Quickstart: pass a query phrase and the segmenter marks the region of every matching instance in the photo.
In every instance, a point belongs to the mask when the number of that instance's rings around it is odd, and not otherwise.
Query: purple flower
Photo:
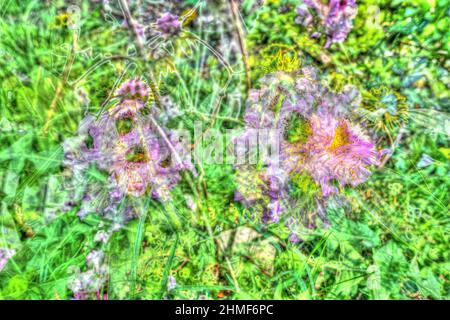
[[[417,162],[417,167],[420,168],[424,168],[429,166],[435,162],[435,160],[430,156],[426,154],[422,154],[421,159],[420,157],[418,164]]]
[[[16,251],[13,249],[4,248],[0,248],[0,271],[1,271],[10,259],[15,255]]]
[[[286,167],[290,172],[299,172],[303,170],[307,172],[321,188],[322,192],[325,197],[329,196],[338,192],[338,189],[333,185],[333,181],[337,181],[342,188],[346,185],[356,186],[364,182],[371,174],[369,166],[379,164],[380,153],[376,150],[375,146],[368,136],[365,135],[359,127],[352,124],[347,120],[334,117],[331,113],[324,113],[320,114],[312,114],[307,122],[311,129],[310,135],[306,143],[300,145],[287,143],[284,148],[284,153],[299,160],[295,163],[287,160]]]
[[[102,266],[104,259],[105,256],[103,252],[99,250],[93,250],[95,251],[90,252],[86,258],[86,261],[87,265],[95,270],[100,270],[101,265]]]
[[[298,6],[296,22],[313,30],[315,25],[313,16],[307,8],[313,9],[322,27],[320,31],[327,36],[327,41],[325,47],[328,48],[332,43],[344,41],[347,37],[348,34],[353,27],[353,20],[357,13],[357,6],[355,0],[330,0],[327,5],[320,0],[303,0],[304,4]],[[313,37],[318,37],[319,33],[316,31],[312,32]]]
[[[291,233],[288,239],[291,243],[296,244],[300,243],[301,241],[301,240],[296,233],[292,232],[294,233]]]
[[[119,205],[129,197],[140,197],[147,194],[161,201],[166,201],[170,199],[170,191],[178,182],[181,178],[180,171],[185,170],[194,170],[184,146],[177,136],[158,124],[157,120],[163,118],[163,113],[157,105],[147,106],[150,93],[150,87],[140,79],[136,78],[125,81],[116,91],[116,96],[119,100],[117,104],[97,117],[89,115],[82,121],[76,137],[69,139],[64,143],[65,157],[64,165],[71,170],[76,181],[74,188],[73,202],[81,201],[81,207],[78,214],[81,218],[90,213],[100,213],[119,224],[123,223],[136,216],[135,211],[128,205]],[[96,179],[87,173],[94,166],[108,177]]]
[[[100,299],[101,300],[107,298],[107,295],[99,295],[108,280],[107,268],[105,261],[105,256],[103,252],[99,250],[94,250],[87,255],[86,262],[88,270],[84,272],[77,271],[73,277],[68,282],[69,289],[74,293],[74,300]]]
[[[104,231],[98,231],[95,236],[94,238],[94,242],[108,243],[106,242],[109,240],[110,234]]]
[[[191,196],[187,195],[186,194],[185,199],[186,203],[189,209],[193,210],[191,211],[196,211],[197,207],[197,205],[193,198]]]
[[[259,150],[258,154],[264,156],[258,160],[263,166],[237,165],[235,200],[255,209],[262,208],[264,222],[277,222],[288,207],[298,212],[293,192],[301,192],[302,201],[313,207],[305,210],[323,218],[328,198],[339,193],[339,189],[348,186],[356,186],[364,182],[371,174],[370,167],[379,164],[382,153],[376,149],[374,142],[361,127],[352,121],[352,116],[360,101],[360,95],[355,88],[347,86],[340,92],[332,92],[318,78],[317,73],[314,69],[307,67],[296,73],[295,76],[278,72],[264,77],[261,81],[261,89],[252,91],[244,118],[246,122],[246,130],[236,141],[243,141],[260,129],[275,129],[279,140],[278,153],[269,157]],[[258,148],[265,148],[260,139]],[[307,221],[308,225],[315,222]]]
[[[169,275],[168,279],[167,288],[168,286],[168,291],[171,291],[175,289],[177,285],[176,278],[171,275]]]
[[[311,13],[309,12],[308,7],[304,4],[300,4],[296,9],[297,16],[295,20],[295,22],[302,25],[306,27],[310,26],[313,21],[313,17]]]
[[[181,23],[179,20],[179,16],[166,12],[158,19],[157,18],[156,25],[158,30],[164,34],[169,35],[177,33],[181,28]]]
[[[149,88],[147,84],[139,78],[134,78],[136,79],[131,79],[124,82],[119,88],[116,93],[117,95],[121,97],[122,101],[129,99],[133,99],[135,103],[136,102],[144,102],[148,99],[149,95]]]
[[[282,213],[282,208],[279,200],[274,200],[269,203],[266,208],[265,213],[263,217],[263,221],[271,222],[275,223],[279,221],[281,213]]]
[[[136,23],[134,26],[134,30],[137,36],[140,40],[144,42],[145,40],[145,26],[141,25],[140,23]]]

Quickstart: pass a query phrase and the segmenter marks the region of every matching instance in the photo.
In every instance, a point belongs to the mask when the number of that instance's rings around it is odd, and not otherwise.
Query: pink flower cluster
[[[77,137],[68,140],[65,144],[65,165],[73,171],[80,180],[88,180],[86,173],[92,164],[108,175],[108,183],[107,188],[92,184],[88,185],[82,196],[83,204],[79,215],[83,216],[92,211],[109,211],[114,212],[116,207],[125,196],[140,197],[148,193],[152,198],[162,201],[170,200],[170,190],[177,184],[181,177],[179,173],[183,170],[192,170],[193,166],[188,158],[181,158],[180,154],[184,154],[183,147],[172,133],[159,124],[168,117],[155,103],[150,106],[146,105],[150,92],[149,86],[143,81],[139,79],[132,79],[123,83],[116,92],[119,102],[113,107],[96,118],[90,114],[82,121]],[[107,200],[99,201],[105,198],[103,190],[108,190]],[[123,215],[132,216],[125,208]],[[94,208],[90,203],[95,203]]]
[[[322,30],[313,30],[311,37],[319,37],[323,32],[327,37],[327,41],[325,47],[328,48],[332,43],[344,41],[353,27],[353,20],[357,13],[357,6],[355,0],[329,0],[328,4],[324,4],[321,0],[303,0],[304,4],[297,6],[297,15],[296,22],[310,29],[314,29],[315,25],[320,25]],[[315,23],[315,17],[317,17],[320,23]],[[312,8],[314,15],[310,12]]]
[[[341,188],[347,185],[356,186],[364,182],[371,174],[369,167],[372,165],[378,165],[381,155],[371,140],[358,125],[353,124],[345,118],[338,118],[329,111],[321,115],[315,114],[310,115],[308,122],[310,133],[307,141],[303,144],[297,144],[285,143],[283,150],[285,154],[285,161],[284,165],[289,172],[299,172],[303,170],[308,173],[321,188],[324,197],[339,193],[333,182],[336,181]]]
[[[280,72],[267,75],[262,80],[260,89],[252,91],[249,99],[245,118],[247,130],[242,136],[259,128],[270,128],[278,130],[280,141],[279,162],[268,159],[260,159],[259,169],[246,167],[237,167],[237,175],[252,176],[252,170],[258,171],[257,176],[262,178],[258,185],[245,186],[245,178],[239,181],[235,196],[237,200],[248,206],[264,205],[264,220],[277,222],[281,214],[292,202],[294,189],[303,189],[303,197],[314,194],[311,203],[324,203],[346,186],[356,186],[366,181],[371,174],[370,168],[379,164],[382,153],[378,151],[373,140],[366,131],[352,120],[353,111],[359,106],[359,92],[351,86],[346,86],[342,92],[334,92],[328,89],[326,85],[319,80],[315,69],[308,67],[293,75]],[[316,189],[320,192],[310,193],[310,189]]]

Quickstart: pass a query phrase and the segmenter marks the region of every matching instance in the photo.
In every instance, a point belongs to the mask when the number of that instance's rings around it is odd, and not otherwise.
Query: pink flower
[[[337,193],[337,188],[333,185],[333,181],[337,181],[340,187],[347,185],[356,186],[367,180],[371,173],[368,168],[372,165],[378,165],[380,158],[380,152],[376,150],[374,143],[362,132],[361,128],[352,124],[347,119],[339,119],[330,113],[324,113],[320,114],[312,114],[308,123],[310,127],[310,136],[305,144],[293,144],[285,143],[284,150],[287,155],[285,164],[289,171],[293,172],[306,171],[321,188],[324,196],[328,196]]]
[[[157,19],[156,23],[158,30],[167,35],[172,34],[173,34],[179,31],[181,27],[181,23],[179,20],[179,16],[166,12],[158,19]]]
[[[320,30],[312,33],[310,37],[317,38],[323,33],[327,36],[327,41],[324,48],[328,48],[332,43],[344,41],[353,27],[353,20],[357,14],[357,6],[355,0],[329,0],[328,4],[323,3],[321,0],[304,0],[302,4],[297,7],[297,15],[296,22],[301,25],[315,29],[317,25],[321,26]],[[317,17],[319,24],[314,18],[310,11],[313,11]]]
[[[81,122],[77,137],[69,139],[64,143],[65,157],[64,164],[73,171],[74,184],[84,186],[80,193],[74,187],[72,204],[81,201],[81,207],[78,214],[83,219],[88,213],[98,213],[118,223],[125,223],[137,215],[130,204],[121,206],[122,200],[128,201],[129,196],[134,197],[140,197],[146,194],[157,200],[166,201],[170,199],[170,192],[181,178],[180,171],[185,170],[195,171],[184,145],[178,137],[175,131],[171,131],[163,125],[172,117],[162,110],[155,104],[149,105],[150,88],[142,79],[136,78],[125,81],[116,92],[116,96],[119,100],[117,104],[97,117],[89,115]],[[102,171],[102,175],[91,178],[88,174],[88,170],[93,166]]]
[[[149,96],[149,86],[145,82],[138,78],[134,78],[136,79],[131,79],[124,82],[119,88],[116,93],[117,95],[121,97],[122,101],[129,99],[137,100],[143,102],[147,100]]]
[[[277,222],[284,211],[305,216],[305,225],[314,226],[316,222],[308,217],[318,216],[326,223],[326,207],[332,203],[339,203],[338,197],[330,197],[338,194],[339,189],[348,186],[356,186],[364,182],[371,174],[371,166],[379,164],[382,152],[378,151],[372,139],[357,125],[352,120],[353,111],[360,106],[360,94],[353,86],[347,86],[340,92],[331,91],[319,78],[315,69],[307,67],[298,72],[289,74],[279,72],[267,75],[261,81],[261,89],[251,91],[245,115],[246,129],[239,139],[244,140],[259,129],[278,130],[279,144],[272,149],[281,151],[269,156],[263,152],[258,152],[261,165],[237,165],[235,200],[248,207],[252,207],[263,214],[263,222]],[[247,150],[249,154],[255,150]]]
[[[2,270],[9,260],[13,257],[16,252],[14,249],[2,248],[0,248],[0,271]]]

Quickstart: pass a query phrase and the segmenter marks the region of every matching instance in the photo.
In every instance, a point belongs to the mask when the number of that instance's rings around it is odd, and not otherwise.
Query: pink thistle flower
[[[79,212],[80,219],[90,213],[99,213],[117,223],[125,223],[136,216],[130,205],[121,206],[122,199],[127,201],[127,196],[140,197],[147,193],[157,200],[166,201],[170,199],[170,192],[181,178],[180,171],[185,170],[194,170],[193,166],[183,144],[174,133],[157,123],[169,118],[154,104],[144,112],[150,88],[144,81],[136,78],[124,82],[115,93],[120,99],[119,103],[96,118],[89,115],[82,121],[77,137],[70,139],[64,143],[65,155],[65,165],[72,170],[74,176],[79,183],[83,182],[84,189],[79,192],[74,187],[75,193],[71,203],[82,202]],[[87,172],[93,165],[109,177],[89,182]]]
[[[136,79],[131,79],[124,82],[117,90],[116,95],[121,97],[122,100],[130,99],[139,101],[144,102],[148,99],[149,95],[149,86],[145,82],[138,78],[134,78]]]
[[[128,135],[119,142],[112,154],[113,162],[110,171],[116,179],[118,187],[126,193],[136,197],[142,196],[149,188],[157,175],[161,173],[159,169],[160,143],[156,137],[152,137],[148,130],[141,136],[135,131]]]
[[[169,35],[177,33],[181,28],[181,23],[178,16],[168,12],[166,12],[158,19],[157,19],[156,23],[157,29],[163,33],[164,34]]]
[[[333,180],[337,181],[342,188],[346,185],[356,186],[367,180],[371,173],[368,167],[372,165],[378,165],[380,158],[380,152],[376,150],[374,143],[372,143],[369,137],[362,132],[361,128],[352,124],[348,121],[344,119],[338,119],[330,114],[312,114],[309,123],[311,130],[310,136],[305,144],[298,145],[286,144],[284,150],[287,154],[292,156],[296,161],[287,161],[286,166],[290,172],[298,172],[303,170],[307,171],[317,184],[321,186],[322,192],[325,197],[338,192],[337,188],[332,184]]]
[[[262,80],[261,89],[251,91],[245,115],[246,130],[237,140],[243,140],[258,129],[276,129],[280,138],[278,161],[272,155],[259,159],[261,166],[236,166],[237,174],[237,187],[234,200],[242,202],[246,206],[258,209],[263,206],[263,222],[276,222],[287,208],[294,206],[298,199],[296,195],[300,195],[308,207],[304,214],[320,217],[326,221],[326,208],[333,200],[332,195],[338,195],[339,188],[347,186],[356,186],[366,181],[371,174],[371,166],[379,165],[382,152],[377,150],[375,144],[362,128],[351,121],[352,113],[359,105],[359,93],[355,88],[348,86],[341,92],[332,92],[319,80],[315,69],[307,67],[296,73],[297,79],[291,75],[279,72],[265,76]],[[316,225],[308,217],[307,225]],[[248,150],[248,154],[256,151]]]
[[[128,118],[134,118],[134,117],[138,112],[144,108],[144,104],[143,101],[139,100],[131,100],[127,99],[127,100],[122,101],[118,106],[110,110],[110,114],[117,120]]]

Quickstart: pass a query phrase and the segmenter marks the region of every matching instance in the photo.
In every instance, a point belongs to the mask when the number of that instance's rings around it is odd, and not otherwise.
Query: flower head
[[[376,149],[374,144],[369,137],[364,134],[359,126],[353,124],[344,118],[340,119],[329,113],[317,114],[313,113],[308,120],[308,124],[310,127],[310,133],[304,144],[294,143],[286,143],[283,150],[286,158],[285,167],[291,172],[307,172],[322,189],[323,196],[329,196],[338,192],[337,188],[333,183],[335,180],[342,188],[346,185],[356,186],[364,182],[370,175],[369,166],[379,164],[379,158],[380,154]],[[292,158],[296,160],[295,162],[291,161]]]
[[[69,289],[73,292],[75,300],[102,299],[108,295],[101,296],[100,294],[108,279],[108,274],[106,265],[104,252],[98,250],[94,250],[87,255],[86,262],[88,269],[84,272],[76,271],[74,276],[69,280],[68,285]]]
[[[148,99],[149,95],[149,86],[142,80],[138,78],[134,78],[136,79],[131,79],[126,81],[121,85],[117,91],[117,95],[121,97],[122,100],[131,100],[144,102]]]
[[[84,180],[87,184],[85,192],[77,196],[83,202],[79,213],[81,218],[91,212],[100,212],[104,215],[113,217],[120,211],[121,220],[125,222],[135,216],[130,206],[118,206],[122,200],[128,197],[138,198],[147,193],[157,200],[166,201],[170,198],[170,191],[181,178],[180,171],[194,169],[189,159],[184,157],[184,147],[176,136],[158,124],[158,120],[168,118],[163,116],[163,112],[154,104],[149,108],[147,104],[150,88],[144,81],[136,78],[124,82],[116,92],[120,102],[96,118],[89,115],[82,122],[78,131],[78,136],[68,140],[64,143],[65,155],[64,165],[71,169],[78,180]],[[91,175],[86,174],[94,167],[101,171],[102,179],[94,181],[86,181]]]
[[[165,12],[158,20],[157,18],[156,25],[158,30],[164,34],[169,35],[177,33],[181,28],[181,23],[178,16],[168,12]]]
[[[171,275],[169,275],[168,280],[167,286],[169,291],[171,291],[175,289],[177,285],[176,278]]]
[[[14,249],[2,248],[0,248],[0,271],[2,270],[9,260],[13,257],[16,252]]]
[[[276,73],[268,75],[262,79],[261,89],[251,91],[246,113],[244,117],[247,129],[239,139],[245,138],[258,129],[277,129],[279,140],[278,154],[262,158],[257,166],[236,166],[238,187],[234,198],[247,206],[262,206],[263,221],[277,222],[286,208],[296,204],[298,194],[304,203],[309,203],[318,215],[323,215],[323,210],[327,199],[339,193],[339,189],[348,186],[356,186],[364,182],[371,175],[370,166],[379,164],[381,154],[368,134],[352,120],[352,115],[360,102],[360,95],[354,87],[347,86],[340,92],[334,92],[318,79],[317,71],[308,67],[295,74]]]
[[[312,34],[313,37],[318,37],[322,33],[326,34],[327,40],[325,47],[328,48],[332,43],[344,41],[350,31],[353,27],[353,20],[357,13],[356,0],[329,0],[328,4],[324,4],[321,0],[303,0],[304,3],[298,6],[296,11],[297,15],[296,22],[306,27],[313,28],[315,24],[313,14],[311,14],[310,9],[312,9],[319,20],[322,27],[321,32],[315,31]]]

